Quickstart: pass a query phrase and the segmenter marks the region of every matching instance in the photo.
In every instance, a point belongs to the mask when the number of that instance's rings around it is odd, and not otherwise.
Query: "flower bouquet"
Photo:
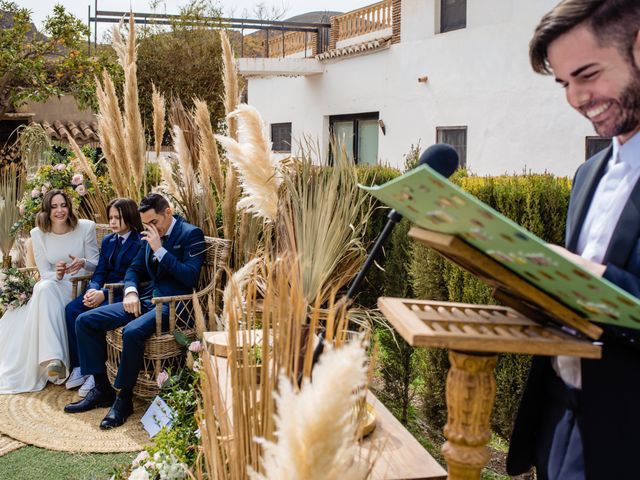
[[[4,312],[16,309],[26,304],[31,297],[36,280],[27,273],[22,272],[16,268],[10,268],[2,271],[2,277],[0,280],[0,314],[4,314]]]

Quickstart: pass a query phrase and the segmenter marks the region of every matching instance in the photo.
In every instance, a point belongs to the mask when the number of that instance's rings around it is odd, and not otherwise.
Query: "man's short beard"
[[[601,136],[609,136],[613,137],[630,133],[636,130],[640,127],[640,70],[632,60],[630,65],[631,73],[631,79],[619,97],[618,102],[620,109],[620,115],[617,121],[610,131],[605,132],[601,132],[596,129]]]

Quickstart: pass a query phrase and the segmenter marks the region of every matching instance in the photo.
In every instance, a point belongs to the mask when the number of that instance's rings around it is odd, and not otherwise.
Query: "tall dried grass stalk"
[[[152,94],[153,116],[153,123],[155,147],[156,158],[159,158],[165,127],[166,103],[163,95],[158,91],[152,82]]]
[[[99,223],[108,223],[107,213],[106,211],[109,199],[105,193],[101,188],[92,166],[85,156],[82,151],[70,134],[67,139],[76,157],[76,168],[85,173],[94,187],[83,197],[83,204],[87,217]]]
[[[233,50],[230,43],[229,39],[225,30],[221,30],[220,33],[222,47],[223,69],[223,81],[225,89],[224,103],[225,109],[227,115],[236,110],[239,102],[239,96],[238,77]],[[228,135],[237,140],[237,127],[235,118],[228,118]]]
[[[119,106],[114,84],[106,69],[103,73],[103,80],[101,84],[96,78],[96,93],[99,106],[98,123],[98,129],[101,145],[104,151],[109,175],[116,193],[118,197],[126,197],[130,196],[131,183],[127,172],[129,172],[123,119]],[[137,198],[137,194],[131,198]]]
[[[193,167],[191,156],[183,130],[178,125],[174,125],[172,132],[175,153],[177,160],[177,168],[174,169],[174,182],[176,186],[178,195],[175,199],[188,220],[192,223],[198,225],[202,225],[203,217],[203,211],[198,192],[199,187]]]
[[[144,175],[146,151],[146,144],[139,106],[137,78],[136,51],[135,23],[133,14],[130,12],[129,21],[129,32],[128,39],[126,43],[126,62],[123,66],[125,75],[124,92],[124,117],[125,139],[129,165],[136,184],[141,185]]]
[[[237,214],[237,207],[239,195],[239,186],[236,172],[234,168],[228,168],[225,177],[225,190],[222,207],[223,225],[223,233],[225,238],[232,240],[235,238]],[[238,250],[237,246],[233,249]]]
[[[218,202],[224,195],[223,173],[211,123],[209,111],[206,102],[195,98],[194,103],[195,107],[192,121],[195,125],[198,138],[199,156],[199,177],[202,188],[202,199],[205,210],[205,217],[203,227],[207,235],[218,236],[217,217]]]
[[[194,102],[195,108],[194,119],[199,137],[199,156],[200,170],[204,179],[210,179],[215,187],[217,198],[222,198],[224,191],[223,174],[215,138],[210,118],[210,113],[207,104],[203,100],[197,99]]]
[[[217,135],[216,138],[226,150],[228,159],[239,174],[240,180],[244,195],[237,205],[241,209],[245,209],[271,222],[275,220],[278,207],[278,191],[282,181],[282,174],[279,163],[271,150],[271,145],[266,134],[262,119],[256,108],[243,104],[226,118],[238,118],[238,141],[226,136]]]
[[[15,239],[11,232],[11,228],[14,223],[18,221],[20,214],[18,205],[23,195],[26,182],[25,172],[21,165],[10,164],[0,168],[0,249],[4,258],[10,255]]]
[[[259,258],[254,258],[231,275],[223,292],[223,309],[221,315],[220,329],[224,330],[228,330],[229,310],[242,308],[244,301],[244,291],[248,283],[254,275],[257,267],[263,259]]]
[[[198,168],[198,145],[197,134],[195,130],[195,125],[191,115],[185,109],[181,100],[177,97],[173,97],[170,103],[169,120],[172,127],[178,126],[181,130],[184,138],[183,155],[184,160],[188,160],[191,164],[191,169],[196,172]]]
[[[173,165],[168,161],[162,158],[158,158],[158,164],[161,174],[161,176],[166,185],[166,189],[170,196],[174,198],[179,198],[180,193],[179,192],[178,187],[174,179]]]
[[[306,381],[299,392],[286,376],[280,376],[277,400],[276,431],[277,441],[267,441],[263,443],[264,453],[262,460],[266,474],[251,473],[250,478],[261,480],[321,480],[329,478],[361,480],[367,477],[368,464],[358,461],[359,449],[356,436],[356,425],[353,414],[357,396],[353,391],[360,391],[361,396],[367,379],[366,354],[360,342],[353,342],[341,348],[325,352],[314,370],[313,383]]]

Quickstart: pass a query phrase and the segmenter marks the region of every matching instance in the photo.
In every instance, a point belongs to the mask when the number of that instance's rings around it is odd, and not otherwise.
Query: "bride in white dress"
[[[70,370],[65,317],[65,305],[72,300],[70,276],[83,271],[90,272],[96,269],[98,258],[98,250],[94,222],[77,218],[73,211],[70,198],[62,190],[52,190],[44,196],[41,210],[36,219],[36,227],[30,231],[34,254],[40,278],[34,288],[32,296],[26,305],[7,312],[0,319],[0,394],[9,394],[42,390],[48,381],[62,383]]]

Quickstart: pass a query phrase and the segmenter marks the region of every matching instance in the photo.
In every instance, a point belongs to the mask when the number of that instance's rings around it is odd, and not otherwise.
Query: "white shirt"
[[[616,226],[633,189],[640,178],[640,132],[621,145],[617,138],[612,139],[613,151],[610,159],[607,164],[605,172],[597,187],[578,238],[576,253],[583,257],[596,263],[602,263]],[[581,389],[581,374],[580,361],[579,357],[559,356],[554,359],[553,364],[554,369],[565,383],[576,388]]]
[[[154,253],[154,257],[159,263],[164,256],[168,251],[162,246]],[[165,234],[166,237],[169,237],[176,223],[176,219],[172,217],[172,221],[170,226]],[[126,288],[124,294],[125,296],[129,293],[133,292],[138,293],[137,288],[132,286]]]

